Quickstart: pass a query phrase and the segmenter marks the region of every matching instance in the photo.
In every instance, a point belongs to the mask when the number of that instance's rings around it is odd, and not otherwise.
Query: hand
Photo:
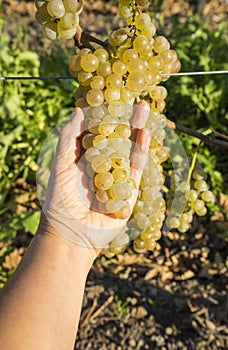
[[[81,109],[76,108],[71,120],[65,125],[61,131],[48,185],[46,199],[43,208],[43,212],[48,222],[55,230],[60,235],[66,239],[79,245],[95,249],[98,252],[108,244],[119,233],[126,223],[128,219],[122,220],[116,218],[112,215],[102,213],[91,208],[93,200],[91,191],[89,191],[84,179],[84,169],[85,165],[83,161],[84,157],[80,157],[81,150],[80,145],[79,138],[83,131],[84,121],[84,116]],[[136,184],[131,197],[128,201],[133,210],[137,198],[139,185],[143,169],[146,163],[150,140],[149,133],[144,129],[149,113],[149,105],[142,100],[135,108],[131,123],[133,128],[133,133],[135,142],[131,157],[131,167],[130,174]],[[44,217],[40,220],[45,221]]]

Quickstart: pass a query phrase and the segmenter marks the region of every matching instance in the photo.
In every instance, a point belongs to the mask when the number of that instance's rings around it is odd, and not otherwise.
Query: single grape
[[[101,190],[107,190],[112,186],[113,182],[113,178],[111,173],[107,172],[102,172],[97,174],[94,179],[94,182],[97,188]]]
[[[104,49],[103,48],[99,48],[95,50],[94,53],[101,63],[102,62],[106,62],[108,60],[109,56],[108,52]]]
[[[86,96],[86,100],[89,105],[95,107],[99,106],[100,105],[104,102],[104,96],[102,90],[98,89],[93,89],[89,90]]]
[[[95,156],[92,160],[92,167],[95,172],[100,173],[108,172],[110,169],[112,165],[112,163],[111,159],[107,159],[105,156],[99,155],[97,156]]]
[[[51,17],[56,18],[61,18],[65,13],[65,8],[63,3],[62,0],[50,0],[47,5],[47,10]]]
[[[206,202],[214,202],[215,200],[215,199],[214,195],[211,191],[207,190],[205,191],[201,194],[201,198]]]
[[[89,53],[88,54],[83,56],[81,59],[81,65],[82,69],[86,72],[93,72],[97,70],[99,64],[99,60],[95,54]]]

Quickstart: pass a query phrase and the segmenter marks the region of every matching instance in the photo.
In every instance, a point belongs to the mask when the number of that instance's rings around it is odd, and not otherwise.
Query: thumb
[[[73,113],[71,118],[69,122],[61,129],[59,141],[58,142],[56,155],[58,159],[60,158],[64,158],[64,162],[66,167],[75,162],[78,157],[80,153],[80,144],[77,138],[82,134],[84,125],[84,116],[83,112],[80,108],[76,108]]]

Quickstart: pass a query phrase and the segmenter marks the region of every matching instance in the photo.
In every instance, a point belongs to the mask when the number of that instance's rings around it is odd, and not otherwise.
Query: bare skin
[[[2,290],[0,300],[0,341],[1,349],[8,350],[14,349],[21,350],[66,350],[73,349],[80,316],[83,296],[87,275],[95,259],[105,245],[115,237],[118,228],[125,224],[125,220],[119,220],[118,224],[108,215],[96,212],[84,205],[78,197],[71,212],[78,215],[76,221],[83,221],[85,225],[90,225],[92,221],[96,220],[96,226],[104,235],[103,242],[90,237],[90,244],[82,244],[78,242],[87,242],[83,235],[87,236],[87,232],[71,231],[68,237],[69,216],[62,215],[58,202],[55,180],[48,190],[49,196],[46,206],[47,211],[53,214],[49,221],[42,215],[39,228],[16,271]],[[73,147],[69,140],[77,137],[82,133],[83,113],[78,108],[71,120],[64,128],[59,141],[56,164],[53,171],[60,168],[67,177],[66,183],[70,183],[75,174],[75,159],[80,153],[79,144]],[[143,128],[145,124],[145,116],[148,112],[148,107],[143,101],[136,112],[135,135],[136,143],[144,152],[148,152],[150,138]],[[142,170],[136,166],[138,157],[143,156],[137,148],[133,157],[131,175],[135,180],[136,187],[129,202],[133,208],[137,195],[137,189],[140,181]],[[72,204],[70,193],[73,188],[69,187],[65,194],[69,194],[69,208]],[[64,159],[65,169],[58,165],[60,160]],[[53,179],[61,175],[52,172]],[[59,225],[55,226],[55,214]],[[112,229],[106,230],[111,225]],[[65,153],[65,147],[69,151]],[[78,227],[76,223],[72,227]]]

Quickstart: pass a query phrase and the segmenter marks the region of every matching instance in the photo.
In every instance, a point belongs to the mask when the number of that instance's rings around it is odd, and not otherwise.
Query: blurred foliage
[[[40,209],[36,194],[35,182],[38,156],[43,143],[51,129],[53,127],[72,112],[74,106],[73,93],[77,87],[76,81],[70,80],[57,80],[33,81],[19,80],[17,81],[0,81],[0,126],[0,243],[0,285],[5,282],[12,272],[4,268],[2,264],[8,254],[13,250],[12,243],[19,237],[28,236],[35,233],[39,219]],[[164,85],[169,89],[166,114],[168,118],[201,132],[207,132],[214,129],[223,134],[227,134],[228,128],[228,75],[171,77]],[[216,29],[209,26],[198,14],[179,22],[179,17],[175,16],[170,19],[171,31],[170,40],[173,48],[177,51],[182,64],[182,71],[220,70],[228,69],[227,57],[228,43],[228,23],[222,22]],[[67,51],[63,44],[56,44],[57,49],[49,56],[40,57],[34,52],[30,52],[20,37],[12,43],[8,35],[1,33],[1,22],[0,25],[0,47],[1,57],[0,76],[11,76],[67,75]],[[228,160],[227,151],[213,147],[202,145],[199,160],[208,176],[208,180],[215,194],[228,191],[227,170]],[[191,157],[199,144],[199,140],[184,134],[178,134],[189,157]],[[154,2],[157,22],[160,22],[160,29],[164,23],[162,15],[159,11],[162,1],[158,0]]]
[[[77,87],[77,83],[72,80],[52,80],[36,81],[17,80],[13,81],[0,81],[0,98],[1,102],[0,109],[0,199],[0,241],[5,244],[10,244],[12,239],[25,233],[34,234],[38,226],[40,210],[38,201],[36,197],[36,189],[35,184],[38,156],[42,145],[51,129],[65,117],[69,116],[74,108],[73,93]],[[51,75],[68,75],[67,68],[67,58],[63,48],[59,47],[58,53],[49,57],[39,58],[35,52],[28,51],[26,47],[19,48],[16,41],[12,44],[8,35],[4,33],[1,37],[0,43],[1,61],[0,76],[28,76]],[[1,263],[8,251],[0,246],[0,269],[4,269]]]

